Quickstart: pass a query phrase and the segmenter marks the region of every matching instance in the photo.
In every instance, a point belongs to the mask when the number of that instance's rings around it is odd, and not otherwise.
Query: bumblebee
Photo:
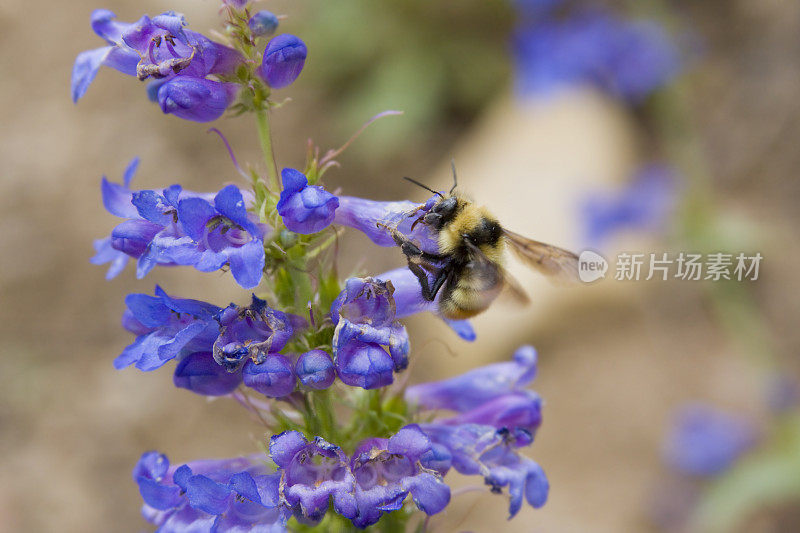
[[[463,319],[472,317],[487,309],[504,288],[508,288],[516,300],[527,301],[525,293],[503,268],[506,248],[510,248],[524,263],[540,272],[557,280],[570,282],[578,279],[578,257],[573,253],[557,247],[527,238],[504,228],[487,209],[454,192],[457,185],[456,171],[453,164],[453,187],[446,195],[431,189],[423,184],[409,178],[405,179],[437,195],[438,199],[428,210],[414,221],[411,228],[421,223],[431,228],[437,237],[438,253],[430,253],[422,250],[411,239],[394,228],[379,224],[388,230],[407,259],[409,269],[419,280],[422,297],[433,302],[440,293],[438,305],[440,315],[452,319]],[[421,208],[408,215],[414,216]]]

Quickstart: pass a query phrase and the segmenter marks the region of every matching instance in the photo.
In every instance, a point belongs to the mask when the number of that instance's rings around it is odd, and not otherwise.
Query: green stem
[[[257,128],[263,154],[266,162],[269,179],[269,185],[272,193],[277,194],[280,190],[280,185],[278,179],[277,167],[273,151],[268,112],[266,109],[261,109],[256,112]]]

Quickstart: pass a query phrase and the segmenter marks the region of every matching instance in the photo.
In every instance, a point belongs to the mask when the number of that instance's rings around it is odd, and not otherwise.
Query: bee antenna
[[[402,178],[422,188],[439,196],[439,197],[444,198],[444,196],[439,192],[434,190],[418,181],[415,180],[409,177],[404,177]]]
[[[456,188],[457,186],[457,176],[454,157],[452,160],[451,158],[451,166],[453,178],[453,185],[449,192],[451,195]]]

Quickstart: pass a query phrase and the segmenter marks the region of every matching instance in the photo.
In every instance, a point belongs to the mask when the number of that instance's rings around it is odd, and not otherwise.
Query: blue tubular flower
[[[185,28],[186,23],[182,15],[170,11],[152,18],[144,16],[135,23],[120,23],[115,21],[115,15],[107,10],[96,10],[92,15],[92,29],[107,42],[108,46],[84,52],[77,57],[72,75],[72,98],[77,102],[85,93],[101,66],[109,66],[141,80],[151,77],[166,83],[150,87],[148,92],[154,94],[158,88],[158,99],[165,113],[172,113],[185,119],[204,122],[218,117],[233,101],[235,94],[234,87],[207,79],[208,75],[231,75],[243,59],[239,53]],[[181,83],[173,83],[174,79],[183,79]]]
[[[532,441],[532,436],[526,431],[522,429],[511,431],[505,428],[497,429],[491,426],[472,424],[453,426],[433,423],[420,425],[423,432],[428,435],[434,445],[442,446],[450,453],[452,468],[465,475],[481,475],[494,492],[501,493],[504,487],[508,487],[510,499],[509,511],[511,519],[520,509],[524,500],[536,509],[543,506],[547,499],[549,488],[549,483],[541,467],[533,461],[516,453],[518,448],[529,445]]]
[[[269,447],[270,456],[281,471],[281,495],[293,511],[295,516],[304,523],[315,523],[323,518],[332,499],[334,511],[350,519],[354,518],[356,512],[354,495],[354,478],[348,466],[346,456],[338,446],[333,445],[318,437],[312,442],[307,441],[303,435],[296,431],[288,431],[271,437]]]
[[[715,476],[725,471],[758,442],[758,433],[751,423],[746,420],[717,410],[709,406],[697,404],[684,407],[677,415],[674,427],[667,439],[664,452],[666,460],[670,465],[684,473],[699,476]]]
[[[522,96],[547,94],[560,88],[588,84],[631,103],[641,102],[654,91],[671,80],[680,70],[680,61],[678,51],[663,28],[651,21],[630,21],[621,19],[599,9],[592,9],[560,21],[550,17],[536,17],[518,27],[513,40],[513,49],[516,63],[517,89]]]
[[[283,88],[293,83],[301,73],[307,56],[307,48],[303,41],[294,35],[282,34],[271,39],[264,52],[261,66],[258,70],[259,76],[273,89]]]
[[[497,363],[477,368],[456,377],[441,381],[425,383],[409,387],[406,391],[405,398],[411,403],[429,409],[447,409],[464,413],[483,406],[490,402],[510,396],[517,397],[525,392],[523,388],[535,378],[537,357],[535,349],[530,346],[523,346],[514,353],[512,362]]]
[[[320,186],[309,186],[306,176],[297,170],[290,168],[284,168],[281,173],[283,186],[277,206],[277,210],[287,228],[295,233],[304,234],[311,234],[321,231],[330,225],[334,218],[334,214],[339,204],[338,198],[324,189]]]
[[[125,298],[127,308],[123,316],[123,326],[129,331],[137,335],[136,340],[124,350],[114,361],[115,368],[120,369],[133,364],[142,371],[149,371],[161,367],[169,360],[183,357],[196,352],[209,352],[218,334],[218,326],[213,316],[221,310],[214,305],[195,300],[175,299],[167,295],[158,285],[155,290],[155,297],[143,294],[131,294]]]
[[[408,366],[409,340],[405,327],[395,319],[395,304],[392,295],[393,289],[390,283],[370,278],[349,278],[345,284],[345,288],[331,307],[331,318],[336,327],[333,339],[333,351],[339,376],[345,384],[370,389],[382,387],[393,383],[393,372],[400,372]]]
[[[290,513],[281,503],[279,492],[280,474],[268,472],[259,457],[200,461],[170,469],[168,458],[156,452],[144,453],[133,471],[133,477],[139,487],[144,502],[142,513],[145,518],[165,533],[183,531],[246,531],[255,530],[275,533],[284,531]]]
[[[418,204],[408,201],[386,202],[376,201],[354,197],[339,196],[339,207],[336,211],[333,223],[354,228],[364,233],[377,245],[387,247],[396,245],[389,231],[383,226],[396,227],[399,232],[414,240],[423,250],[434,253],[438,253],[438,245],[435,234],[428,226],[420,223],[415,226],[412,232],[411,227],[416,219],[432,206],[437,197],[433,197],[424,204]]]
[[[654,164],[645,167],[638,171],[630,183],[617,192],[593,195],[584,201],[581,210],[584,223],[584,233],[586,242],[592,246],[601,246],[611,237],[623,230],[656,231],[664,227],[675,207],[678,195],[677,178],[673,169],[666,166]]]
[[[440,420],[441,423],[453,425],[470,424],[490,425],[496,428],[522,428],[532,433],[536,432],[542,421],[542,401],[538,395],[530,391],[522,391],[513,393],[508,393],[480,405],[470,410],[451,418]]]
[[[279,21],[278,17],[272,12],[265,10],[261,10],[252,15],[248,22],[248,26],[253,35],[261,37],[262,36],[268,36],[274,34],[278,27]]]
[[[207,79],[186,77],[177,77],[159,86],[157,94],[157,99],[162,110],[166,114],[173,114],[183,119],[199,122],[208,122],[218,119],[234,101],[238,92],[239,86],[232,83],[224,83]]]
[[[417,425],[407,425],[389,439],[369,439],[358,446],[352,457],[350,466],[355,479],[355,500],[357,508],[357,514],[352,520],[357,527],[364,528],[376,523],[384,513],[400,509],[409,493],[418,508],[427,514],[432,515],[442,511],[450,501],[450,488],[444,483],[436,472],[429,471],[420,464],[420,459],[432,449],[430,440]]]
[[[316,349],[304,353],[299,356],[295,365],[294,370],[297,377],[302,384],[313,389],[321,390],[330,387],[335,379],[336,375],[336,369],[331,357],[328,353],[322,350]]]
[[[110,239],[96,241],[95,246],[99,253],[91,261],[96,264],[112,261],[109,276],[116,275],[125,266],[120,253],[137,259],[137,277],[142,278],[156,265],[169,266],[186,265],[208,273],[229,265],[235,280],[245,288],[255,287],[260,282],[265,259],[263,245],[265,226],[257,223],[255,215],[248,214],[246,207],[252,200],[252,195],[245,196],[234,184],[227,186],[214,196],[186,191],[176,184],[161,191],[148,190],[132,191],[128,186],[139,160],[134,160],[126,173],[123,185],[112,183],[103,178],[101,189],[105,208],[114,215],[128,219],[113,230]]]

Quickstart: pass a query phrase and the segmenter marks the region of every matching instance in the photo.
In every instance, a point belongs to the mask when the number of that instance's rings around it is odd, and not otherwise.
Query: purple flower
[[[333,339],[333,353],[339,375],[344,383],[368,389],[379,388],[393,383],[393,373],[404,370],[408,366],[409,340],[405,327],[395,319],[395,307],[392,284],[371,278],[351,278],[346,281],[345,288],[331,307],[331,318],[336,327]]]
[[[242,382],[242,375],[229,372],[222,366],[215,361],[211,352],[193,352],[181,359],[177,365],[172,379],[176,387],[183,388],[204,396],[220,396],[228,394],[235,390]]]
[[[656,231],[662,228],[673,211],[677,200],[677,180],[674,170],[668,167],[654,164],[643,168],[636,174],[631,182],[616,192],[602,194],[598,193],[586,198],[581,209],[584,226],[584,237],[589,245],[600,246],[617,233],[625,230]]]
[[[267,472],[264,462],[257,456],[232,459],[199,461],[178,467],[170,467],[167,457],[156,452],[145,452],[134,469],[133,477],[138,486],[144,503],[142,513],[146,520],[165,532],[188,531],[248,531],[256,529],[275,533],[284,531],[289,512],[281,502],[279,492],[280,474]]]
[[[469,410],[510,392],[520,390],[534,379],[537,371],[537,356],[534,348],[526,345],[519,348],[513,355],[513,360],[509,362],[492,364],[477,368],[456,377],[436,382],[431,382],[409,387],[406,392],[406,400],[429,409],[447,409],[463,412]]]
[[[133,364],[142,371],[149,371],[161,367],[169,360],[184,357],[195,352],[209,352],[218,334],[218,326],[214,316],[221,310],[216,306],[201,301],[171,298],[158,285],[155,290],[155,297],[144,294],[132,294],[127,296],[125,300],[127,308],[123,316],[123,327],[138,337],[114,361],[115,368],[120,369]]]
[[[284,168],[281,173],[283,186],[277,206],[277,210],[287,228],[295,233],[310,234],[321,231],[330,225],[334,218],[334,214],[339,204],[338,198],[324,189],[320,186],[309,186],[305,175],[295,169]]]
[[[303,41],[294,35],[282,34],[271,39],[264,52],[261,66],[258,70],[259,76],[273,89],[283,88],[293,83],[301,73],[307,56],[307,48]]]
[[[678,413],[673,427],[667,439],[664,451],[665,459],[671,466],[684,473],[699,476],[714,476],[720,474],[729,468],[744,454],[754,447],[758,441],[758,433],[753,425],[745,419],[722,412],[710,406],[699,404],[683,407]]]
[[[147,90],[151,96],[157,93],[163,111],[189,120],[206,121],[219,117],[235,97],[235,87],[206,79],[210,75],[231,75],[242,61],[240,54],[234,50],[212,41],[200,34],[185,29],[186,23],[182,15],[169,11],[152,18],[144,16],[135,23],[117,23],[113,12],[106,10],[95,10],[92,15],[92,29],[107,42],[107,46],[83,52],[77,56],[72,75],[72,97],[75,102],[84,95],[101,66],[105,65],[142,80],[150,77],[158,81]],[[171,81],[179,78],[184,80],[178,84]]]
[[[629,102],[639,103],[657,89],[671,80],[680,70],[679,53],[664,29],[654,22],[645,20],[625,20],[599,9],[590,9],[561,21],[551,17],[535,17],[517,28],[513,40],[517,90],[521,95],[546,94],[558,89],[578,85],[590,85]]]
[[[259,37],[272,35],[277,30],[279,23],[278,17],[272,12],[265,10],[261,10],[252,15],[248,22],[248,26],[253,34],[254,35]]]
[[[297,377],[302,384],[313,389],[321,390],[330,387],[335,379],[336,375],[336,369],[331,357],[328,353],[322,350],[316,349],[304,353],[299,356],[295,365],[294,370]]]
[[[424,204],[419,204],[407,201],[383,202],[353,197],[339,196],[339,207],[336,211],[333,223],[354,228],[366,234],[375,244],[386,247],[395,246],[396,244],[386,226],[395,228],[401,233],[414,240],[423,250],[434,253],[438,253],[438,244],[435,233],[427,226],[421,223],[415,224],[413,232],[411,228],[415,221],[429,209],[438,197],[434,196]]]
[[[341,449],[319,437],[310,442],[298,431],[288,431],[271,437],[269,447],[270,456],[281,471],[281,495],[293,511],[296,517],[305,523],[319,522],[325,514],[331,500],[335,511],[341,515],[351,519],[355,516],[356,511],[353,493],[354,478],[349,468],[346,457]]]
[[[431,452],[431,441],[417,425],[407,425],[387,440],[376,438],[366,440],[359,445],[352,457],[350,465],[355,481],[355,500],[358,514],[351,520],[357,527],[364,528],[376,523],[384,513],[399,510],[410,493],[417,508],[430,515],[441,512],[450,501],[450,489],[441,479],[440,475],[427,469],[421,465],[420,460],[426,454]]]
[[[251,306],[243,307],[232,304],[225,309],[197,300],[176,299],[167,295],[160,287],[156,287],[156,297],[135,293],[125,298],[128,309],[123,316],[123,326],[138,337],[113,363],[119,370],[132,364],[144,371],[155,370],[173,358],[179,360],[174,375],[174,385],[203,395],[216,396],[228,394],[242,383],[268,396],[281,397],[291,393],[296,383],[291,362],[284,356],[277,353],[283,348],[295,331],[305,325],[303,319],[271,309],[265,302],[253,296]]]
[[[177,213],[178,219],[184,231],[193,241],[194,249],[193,265],[199,270],[207,272],[214,271],[227,264],[237,282],[244,288],[255,287],[261,281],[265,260],[263,241],[264,229],[248,214],[244,198],[240,190],[235,185],[228,185],[215,195],[213,204],[201,198],[191,197],[179,201]]]
[[[217,315],[220,328],[220,333],[213,346],[214,359],[228,370],[233,371],[240,369],[248,359],[255,361],[262,361],[266,354],[279,352],[286,344],[293,334],[295,325],[303,325],[296,318],[279,311],[270,308],[265,301],[253,296],[251,304],[245,307],[231,304]]]
[[[260,282],[265,260],[263,245],[265,226],[257,222],[255,215],[248,214],[246,206],[253,201],[249,192],[246,197],[235,185],[229,185],[215,195],[194,193],[175,185],[161,191],[147,190],[133,191],[128,187],[139,160],[134,160],[126,172],[123,185],[108,182],[104,176],[101,187],[104,206],[110,213],[128,219],[116,227],[109,238],[94,242],[97,253],[91,261],[96,264],[112,262],[108,277],[118,274],[126,263],[121,254],[137,259],[137,277],[142,278],[156,265],[168,266],[189,265],[205,272],[215,271],[228,264],[236,281],[245,288],[255,287]]]
[[[304,326],[304,320],[270,308],[265,301],[253,296],[251,306],[242,307],[232,304],[220,312],[217,318],[219,325],[219,335],[213,343],[213,358],[221,367],[234,374],[240,376],[246,386],[270,397],[282,397],[291,393],[295,388],[296,380],[291,362],[284,356],[278,353],[286,344],[293,334],[295,329]]]
[[[198,122],[207,122],[215,120],[220,117],[235,99],[239,88],[235,83],[224,83],[207,79],[187,77],[177,77],[159,86],[157,94],[157,99],[162,110],[166,114],[173,114],[183,119]]]
[[[428,435],[433,444],[445,448],[450,455],[450,462],[455,470],[464,475],[481,475],[494,492],[499,493],[507,486],[510,497],[509,513],[511,518],[520,510],[524,499],[535,508],[543,506],[547,499],[549,488],[549,483],[541,467],[533,461],[517,453],[518,448],[529,445],[532,441],[532,436],[523,429],[512,431],[504,428],[498,429],[491,426],[472,424],[454,426],[432,423],[419,425],[423,432]],[[440,457],[445,454],[439,452]]]
[[[242,370],[243,381],[245,385],[269,397],[282,397],[288,395],[294,390],[297,381],[291,361],[285,356],[280,354],[267,354],[262,361],[248,360]]]

